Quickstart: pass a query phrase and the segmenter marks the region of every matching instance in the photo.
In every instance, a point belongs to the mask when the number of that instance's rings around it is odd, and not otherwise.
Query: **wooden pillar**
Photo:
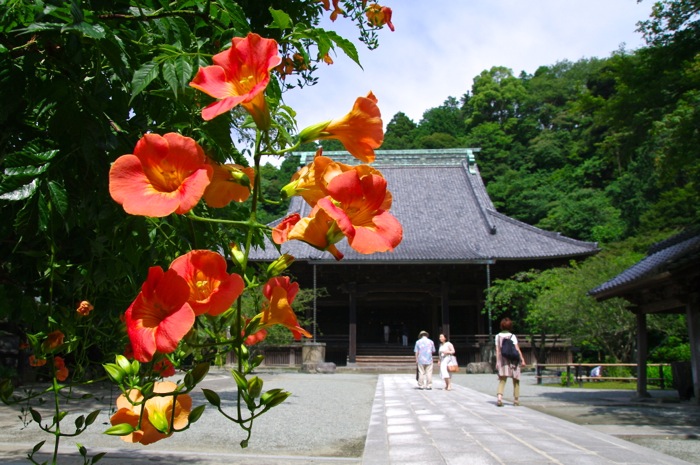
[[[349,336],[348,359],[348,363],[353,364],[356,362],[357,346],[357,290],[356,283],[351,283],[348,285],[349,295]]]
[[[690,348],[691,356],[691,367],[693,387],[694,399],[694,403],[700,403],[700,304],[696,294],[692,300],[687,304],[686,309],[687,324],[689,333]]]
[[[450,337],[450,323],[449,300],[449,283],[444,281],[443,281],[441,285],[441,311],[442,327],[442,331],[449,340]]]
[[[646,398],[651,397],[646,388],[647,384],[647,362],[648,342],[647,333],[646,314],[637,308],[638,313],[636,314],[637,324],[637,398]]]

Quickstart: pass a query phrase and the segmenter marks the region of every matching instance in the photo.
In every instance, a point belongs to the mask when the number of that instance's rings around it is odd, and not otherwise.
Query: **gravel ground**
[[[239,426],[229,421],[207,403],[199,389],[192,396],[194,405],[208,404],[202,418],[188,430],[169,439],[145,446],[123,442],[117,437],[107,436],[101,433],[108,427],[110,409],[116,394],[106,390],[96,393],[101,400],[83,408],[82,412],[71,413],[66,420],[65,426],[73,426],[74,416],[99,408],[103,410],[94,425],[77,438],[62,439],[62,450],[75,451],[74,443],[80,443],[89,448],[91,455],[103,450],[142,451],[146,453],[165,452],[190,452],[275,456],[342,457],[361,457],[363,451],[377,380],[377,374],[304,374],[296,372],[258,372],[264,383],[263,391],[279,387],[292,393],[288,400],[256,419],[248,448],[242,449],[239,444],[246,436]],[[52,443],[51,438],[33,423],[25,428],[17,417],[21,413],[4,406],[0,408],[0,426],[3,430],[0,449],[4,450],[22,448],[28,449],[42,440]],[[223,405],[228,414],[235,415],[235,383],[227,370],[212,370],[200,387],[215,390],[221,396]],[[48,444],[41,451],[50,452]],[[7,457],[0,454],[0,463]],[[51,413],[45,413],[44,418],[50,418]],[[204,463],[214,463],[210,459]]]

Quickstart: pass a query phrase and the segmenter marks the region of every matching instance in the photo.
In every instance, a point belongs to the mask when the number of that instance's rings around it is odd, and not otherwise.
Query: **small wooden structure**
[[[647,354],[648,348],[646,318],[649,313],[686,313],[691,353],[692,388],[696,404],[700,398],[700,230],[692,229],[676,235],[651,247],[646,257],[614,278],[592,290],[588,293],[599,301],[619,296],[632,303],[631,311],[635,312],[637,319],[637,363],[638,367],[637,392],[638,397],[648,397],[646,371],[640,368],[647,366]]]

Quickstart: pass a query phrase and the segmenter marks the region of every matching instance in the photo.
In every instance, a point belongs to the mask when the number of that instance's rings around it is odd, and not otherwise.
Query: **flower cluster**
[[[301,240],[318,249],[329,251],[338,261],[344,257],[334,244],[346,237],[350,246],[358,252],[368,254],[393,250],[402,241],[402,227],[398,220],[389,212],[392,200],[386,181],[378,170],[364,164],[353,166],[340,163],[323,156],[319,150],[313,161],[296,173],[292,181],[282,190],[288,195],[301,195],[313,209],[308,217],[302,219],[298,214],[293,214],[284,219],[273,231],[273,242],[280,244],[291,239]]]
[[[278,392],[262,397],[257,407],[254,400],[263,384],[256,376],[247,382],[244,377],[262,360],[250,359],[246,347],[263,341],[271,328],[278,325],[288,329],[296,340],[312,335],[300,325],[292,305],[300,287],[287,276],[281,276],[294,258],[285,254],[269,266],[262,281],[245,272],[251,241],[241,246],[233,242],[230,252],[239,273],[229,273],[225,256],[211,250],[195,249],[174,259],[166,270],[152,265],[138,294],[123,316],[129,341],[125,357],[119,356],[116,363],[105,366],[111,378],[123,388],[109,434],[118,434],[126,441],[150,444],[188,427],[192,400],[187,394],[195,385],[190,375],[183,386],[144,380],[139,375],[145,363],[156,377],[174,374],[175,353],[191,343],[202,348],[194,329],[218,321],[230,322],[231,339],[215,341],[216,347],[231,347],[240,366],[234,372],[241,396],[253,415],[254,408],[269,409],[289,394]],[[389,212],[392,200],[382,173],[369,166],[383,140],[383,123],[373,92],[358,98],[349,114],[302,130],[294,147],[311,141],[338,139],[362,164],[355,166],[338,163],[322,155],[321,149],[312,163],[298,171],[280,194],[282,198],[300,194],[314,208],[308,218],[291,215],[269,233],[277,244],[296,238],[331,253],[338,259],[343,257],[334,245],[344,237],[356,251],[366,254],[392,250],[402,241],[402,227]],[[252,168],[214,162],[196,141],[176,133],[143,135],[132,153],[118,157],[109,174],[111,196],[128,214],[155,217],[187,214],[191,220],[217,221],[195,215],[192,210],[202,201],[210,208],[220,208],[259,195],[258,163]],[[213,65],[200,68],[190,85],[216,99],[201,112],[207,121],[240,105],[250,114],[258,131],[268,131],[275,121],[263,93],[270,81],[270,71],[281,64],[277,43],[253,33],[244,38],[234,38],[229,49],[214,56]],[[253,317],[243,319],[239,308],[231,312],[245,290],[261,287],[261,306]],[[210,393],[208,400],[220,409],[216,395]],[[268,228],[245,221],[243,227]],[[196,327],[198,317],[206,319]],[[81,313],[90,307],[81,304]]]
[[[233,201],[243,202],[250,196],[250,181],[254,175],[253,170],[239,165],[219,164],[205,155],[203,148],[192,139],[176,133],[168,133],[162,136],[155,134],[146,134],[137,143],[133,154],[124,155],[118,158],[111,167],[109,175],[109,188],[112,198],[122,206],[128,214],[155,217],[164,217],[173,213],[184,214],[193,209],[203,197],[208,206],[221,208]]]
[[[114,363],[102,364],[107,377],[121,390],[106,434],[119,435],[123,441],[148,445],[185,430],[203,414],[204,404],[194,408],[191,393],[207,374],[211,364],[231,357],[236,363],[231,371],[236,387],[234,413],[226,412],[217,393],[203,388],[204,398],[229,420],[239,425],[249,436],[240,443],[244,448],[251,434],[253,420],[284,401],[290,394],[278,388],[263,392],[263,381],[252,373],[264,360],[250,347],[266,339],[276,326],[296,340],[313,337],[294,311],[303,305],[299,285],[285,274],[295,257],[284,254],[264,269],[255,270],[247,263],[252,248],[270,238],[277,244],[298,239],[342,259],[336,244],[345,238],[353,249],[364,254],[391,251],[402,241],[402,226],[390,212],[392,198],[382,173],[371,166],[384,139],[383,123],[374,93],[358,98],[348,114],[316,124],[297,132],[293,112],[282,103],[280,80],[297,71],[308,78],[315,68],[308,54],[310,44],[319,47],[317,61],[332,64],[328,39],[348,54],[349,43],[324,32],[318,36],[300,22],[283,22],[283,10],[275,10],[275,27],[287,29],[282,44],[254,33],[231,39],[230,47],[212,56],[212,65],[200,67],[187,86],[192,68],[183,64],[180,86],[206,101],[201,112],[203,122],[242,108],[249,116],[239,129],[256,142],[250,149],[254,166],[229,163],[208,152],[206,143],[216,139],[209,132],[210,122],[190,131],[203,137],[197,140],[176,132],[142,134],[130,152],[117,157],[108,172],[110,196],[128,215],[150,218],[139,223],[151,226],[149,240],[168,234],[169,245],[148,250],[161,255],[162,265],[144,266],[145,281],[123,313],[102,312],[84,299],[74,308],[57,310],[50,305],[48,323],[27,336],[23,349],[29,352],[29,364],[53,380],[50,390],[56,398],[53,424],[43,427],[40,413],[31,409],[32,420],[56,437],[56,452],[60,436],[76,436],[97,420],[98,410],[75,419],[75,431],[68,434],[60,423],[67,413],[58,409],[62,391],[83,381],[95,382],[93,353],[106,353],[105,342],[123,336],[129,340],[114,347]],[[325,157],[320,147],[314,161],[299,170],[274,200],[261,187],[261,156],[283,157],[306,143],[336,139],[361,163],[353,167]],[[331,21],[346,15],[359,24],[363,34],[387,26],[394,31],[391,9],[374,3],[322,0],[308,10],[330,12]],[[301,196],[313,207],[309,216],[290,215],[274,228],[259,222],[256,212],[261,201],[280,202],[296,194]],[[12,385],[0,379],[0,402],[18,403]],[[194,227],[195,221],[221,225],[222,231]],[[186,372],[181,381],[165,381],[179,370]],[[207,250],[198,244],[211,238],[218,243]],[[189,227],[187,236],[177,229],[185,223]],[[190,251],[172,252],[181,243]],[[111,332],[119,324],[125,332]],[[232,205],[249,201],[250,207]]]
[[[216,316],[229,309],[233,303],[243,292],[244,282],[239,274],[227,274],[225,258],[219,254],[206,250],[194,250],[175,259],[166,272],[161,267],[153,267],[149,270],[148,277],[140,292],[125,314],[125,321],[133,355],[136,360],[143,362],[151,361],[156,351],[165,354],[173,352],[183,338],[192,328],[196,316],[206,314]]]
[[[124,394],[120,395],[116,402],[117,410],[110,419],[112,425],[119,426],[123,429],[122,440],[126,442],[139,443],[147,445],[168,437],[175,431],[185,428],[189,423],[189,415],[192,409],[192,400],[190,395],[177,393],[177,384],[168,381],[154,383],[153,390],[154,396],[146,400],[139,389],[130,389]]]

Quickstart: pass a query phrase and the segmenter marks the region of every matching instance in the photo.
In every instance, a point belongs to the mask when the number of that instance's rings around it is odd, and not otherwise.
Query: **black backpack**
[[[511,339],[512,335],[507,338],[502,338],[501,345],[501,355],[507,360],[512,363],[516,365],[520,363],[520,355]]]

